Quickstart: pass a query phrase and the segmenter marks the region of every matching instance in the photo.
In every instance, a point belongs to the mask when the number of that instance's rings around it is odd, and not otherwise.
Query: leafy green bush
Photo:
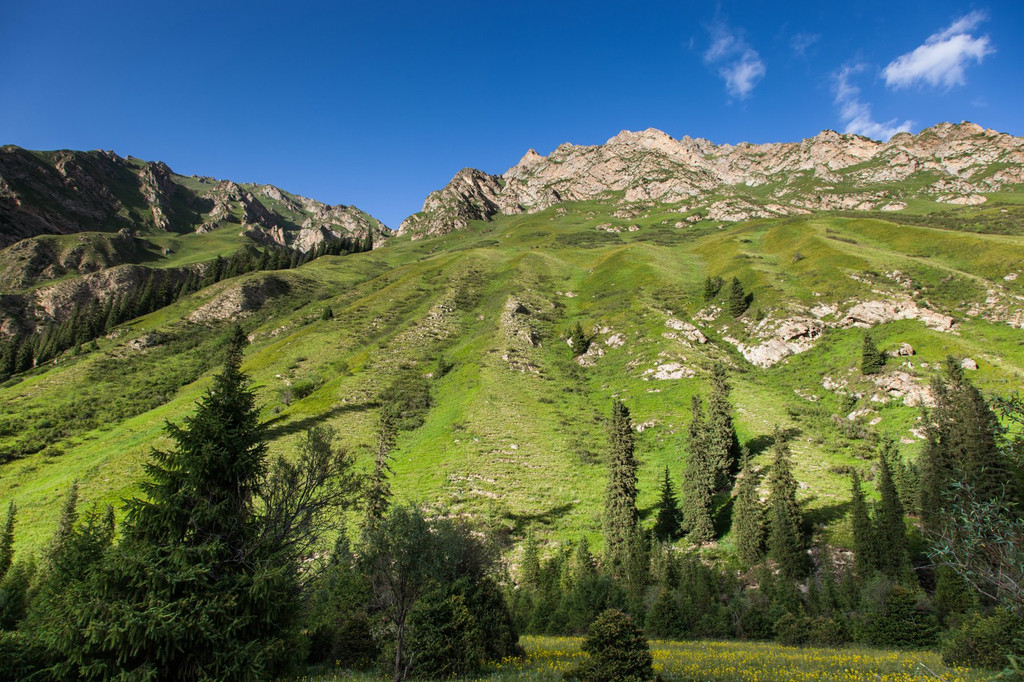
[[[1007,665],[1009,656],[1024,656],[1024,621],[1007,610],[1001,609],[989,617],[984,617],[979,614],[975,614],[964,622],[960,628],[949,633],[942,643],[943,663],[952,666],[965,666],[998,669]]]
[[[655,679],[653,661],[648,642],[643,633],[630,616],[616,609],[608,609],[601,614],[590,627],[581,649],[590,655],[578,668],[568,675],[570,678],[596,682],[613,681],[642,681]]]
[[[858,641],[876,646],[918,648],[936,645],[939,629],[938,620],[929,605],[921,602],[917,593],[899,584],[890,586],[885,583],[874,583],[867,588],[862,599],[862,610],[859,621],[855,629],[855,636]]]

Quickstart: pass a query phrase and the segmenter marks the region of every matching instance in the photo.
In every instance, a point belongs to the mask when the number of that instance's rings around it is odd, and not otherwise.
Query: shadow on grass
[[[503,514],[504,518],[510,521],[513,525],[511,533],[515,535],[520,535],[525,534],[525,530],[532,525],[538,523],[549,525],[570,513],[575,506],[572,502],[554,506],[541,512],[524,514],[511,512],[507,512]]]
[[[265,422],[267,439],[272,440],[302,432],[323,422],[346,413],[360,412],[377,408],[379,404],[375,402],[362,402],[364,403],[341,404],[336,405],[330,410],[324,413],[313,415],[289,422],[287,415],[278,415]]]

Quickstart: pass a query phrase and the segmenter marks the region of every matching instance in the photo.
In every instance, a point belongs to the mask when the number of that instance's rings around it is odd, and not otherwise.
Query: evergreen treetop
[[[765,530],[765,511],[758,492],[758,477],[748,460],[738,478],[736,495],[733,508],[732,529],[735,539],[738,556],[745,565],[754,565],[764,557]]]
[[[683,520],[667,465],[664,470],[664,476],[660,495],[657,507],[657,516],[653,531],[656,538],[662,542],[670,542],[679,537]]]
[[[617,570],[623,568],[629,552],[628,544],[637,526],[639,515],[636,505],[637,487],[637,462],[634,455],[634,439],[629,409],[620,401],[614,400],[609,428],[610,453],[609,460],[609,477],[606,492],[606,501],[604,519],[604,531],[606,543],[606,552],[612,566]]]

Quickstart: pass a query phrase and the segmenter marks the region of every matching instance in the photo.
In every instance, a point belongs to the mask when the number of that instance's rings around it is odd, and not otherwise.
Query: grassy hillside
[[[896,436],[906,458],[919,451],[919,409],[897,400],[877,402],[881,390],[858,371],[863,330],[842,323],[843,314],[858,302],[905,298],[956,318],[954,332],[941,332],[910,318],[877,327],[875,341],[887,351],[909,342],[917,355],[889,360],[886,371],[902,370],[927,382],[948,354],[973,358],[980,368],[969,375],[985,392],[1006,393],[1024,384],[1024,332],[1002,321],[1024,293],[1024,277],[1003,279],[1023,267],[1024,239],[1013,229],[972,231],[979,208],[942,211],[947,220],[928,220],[936,205],[919,207],[898,226],[889,215],[829,215],[675,227],[680,215],[668,212],[622,220],[604,203],[579,203],[480,224],[436,239],[395,239],[370,253],[321,258],[296,270],[274,273],[284,284],[256,310],[239,319],[252,339],[243,363],[260,397],[274,453],[292,453],[297,435],[313,424],[331,424],[367,468],[380,393],[399,377],[425,377],[432,403],[420,427],[400,433],[393,486],[398,495],[485,520],[517,543],[529,527],[550,543],[586,535],[598,544],[606,470],[604,420],[614,396],[623,400],[642,429],[637,436],[641,513],[650,514],[665,465],[678,483],[685,461],[691,396],[704,392],[713,363],[729,366],[739,437],[761,459],[776,424],[791,433],[802,502],[828,535],[844,543],[849,467],[870,474],[872,441],[878,433]],[[50,534],[64,490],[76,478],[86,502],[114,503],[135,493],[149,449],[166,445],[162,425],[188,414],[215,369],[226,321],[189,321],[193,311],[267,275],[257,273],[221,282],[121,328],[89,349],[0,385],[0,451],[12,459],[0,466],[0,501],[14,499],[19,507],[19,549],[38,548]],[[812,348],[764,369],[751,365],[728,338],[751,346],[770,325],[796,315],[810,317],[814,306],[834,306]],[[707,322],[701,284],[706,276],[737,277],[754,299],[741,320],[721,314]],[[175,242],[167,264],[201,261],[238,239],[233,227],[222,234],[151,237]],[[564,338],[578,321],[596,344],[585,367],[574,361]],[[673,320],[696,323],[709,342],[692,343],[671,326]],[[659,380],[653,375],[667,365],[693,377]],[[838,392],[823,387],[825,376],[846,386]],[[329,305],[334,319],[320,319]],[[725,291],[710,306],[724,305]]]

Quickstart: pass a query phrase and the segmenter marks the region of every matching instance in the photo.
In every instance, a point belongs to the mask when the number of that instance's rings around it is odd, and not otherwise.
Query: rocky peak
[[[495,215],[521,212],[521,208],[504,193],[504,184],[501,178],[470,168],[464,168],[457,173],[445,188],[431,193],[427,198],[421,211],[402,222],[398,234],[410,234],[415,238],[431,235],[440,235],[466,227],[471,220],[489,220]]]
[[[986,194],[1008,185],[1024,183],[1024,139],[989,131],[971,122],[938,124],[916,135],[898,134],[885,143],[859,135],[826,130],[799,142],[787,143],[716,145],[706,140],[687,137],[678,140],[659,130],[622,131],[600,146],[561,144],[546,157],[530,150],[500,178],[469,169],[459,172],[448,186],[430,195],[419,213],[404,221],[400,232],[417,235],[442,234],[465,226],[471,219],[487,220],[499,213],[534,212],[562,202],[608,198],[613,193],[621,193],[623,203],[686,203],[684,210],[697,220],[735,221],[824,210],[901,210],[913,196],[955,204],[984,203]],[[917,174],[924,181],[916,186],[879,190],[878,185],[893,185]],[[791,183],[800,174],[811,173],[798,192]],[[753,197],[744,188],[766,185],[770,190]]]

